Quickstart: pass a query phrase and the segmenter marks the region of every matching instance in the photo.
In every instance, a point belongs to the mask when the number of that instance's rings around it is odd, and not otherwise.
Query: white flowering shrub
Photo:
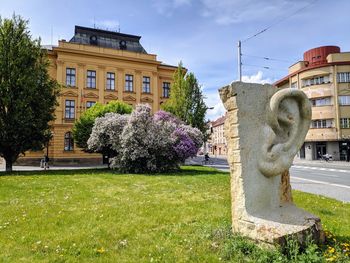
[[[129,118],[129,115],[122,115],[114,113],[106,113],[104,117],[96,118],[90,137],[87,142],[89,150],[100,153],[105,153],[106,155],[108,152],[111,157],[117,154],[120,147],[120,136]]]
[[[96,152],[108,151],[113,158],[111,163],[111,167],[122,172],[144,173],[169,171],[176,168],[189,157],[195,156],[202,143],[202,135],[199,130],[186,125],[169,113],[161,111],[152,116],[150,107],[146,105],[138,105],[131,115],[122,115],[111,113],[107,114],[103,117],[96,119],[88,144],[90,150]]]

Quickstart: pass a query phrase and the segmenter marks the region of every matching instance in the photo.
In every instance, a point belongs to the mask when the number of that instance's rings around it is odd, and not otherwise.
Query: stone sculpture
[[[319,218],[297,207],[293,203],[289,178],[289,169],[296,154],[303,143],[310,124],[311,116],[311,105],[307,97],[302,91],[294,89],[278,89],[274,86],[239,82],[235,82],[219,90],[220,96],[227,111],[227,116],[225,124],[225,134],[228,144],[228,158],[231,175],[232,221],[233,231],[258,241],[270,244],[278,243],[282,245],[286,242],[287,237],[292,236],[297,237],[301,244],[306,239],[310,234],[316,242],[323,242],[324,236]]]

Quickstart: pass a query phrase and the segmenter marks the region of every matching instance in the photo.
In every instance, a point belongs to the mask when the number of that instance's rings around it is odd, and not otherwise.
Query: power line
[[[270,69],[270,67],[266,66],[257,65],[247,64],[243,63],[245,64],[242,63],[242,66],[256,67],[259,68]]]
[[[284,21],[285,20],[293,16],[299,12],[307,8],[312,5],[319,0],[314,0],[307,5],[297,10],[288,16],[282,18],[273,23],[260,31],[259,30],[256,34],[252,35],[245,39],[240,42],[245,42],[265,32],[272,27],[277,25]]]
[[[280,59],[273,58],[267,57],[257,56],[253,55],[245,54],[242,53],[242,56],[257,58],[271,61],[275,61],[288,63],[292,63],[291,61]]]
[[[257,65],[242,63],[242,66],[254,67],[259,68],[270,70],[277,71],[285,71],[280,69],[267,66]]]

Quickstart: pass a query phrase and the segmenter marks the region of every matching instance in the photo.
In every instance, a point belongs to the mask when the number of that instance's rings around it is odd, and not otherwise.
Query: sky
[[[177,65],[181,61],[188,70],[194,73],[202,87],[208,108],[207,118],[213,120],[224,114],[225,110],[218,95],[218,89],[238,79],[237,44],[238,40],[242,40],[242,78],[243,82],[272,83],[287,75],[289,66],[302,59],[304,52],[312,48],[327,45],[338,45],[342,52],[350,51],[350,0],[187,0],[84,0],[62,0],[58,1],[46,0],[0,0],[0,17],[9,18],[15,13],[29,20],[29,28],[34,38],[41,37],[43,44],[57,44],[59,39],[69,40],[73,35],[75,25],[112,30],[118,30],[122,33],[142,36],[141,43],[148,53],[156,54],[159,61],[169,64]],[[249,38],[262,31],[264,32],[254,37]]]

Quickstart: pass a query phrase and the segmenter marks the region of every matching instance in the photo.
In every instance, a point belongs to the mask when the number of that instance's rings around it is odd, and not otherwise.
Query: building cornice
[[[332,66],[339,65],[350,65],[350,61],[342,61],[340,62],[334,62],[322,64],[306,67],[289,74],[283,78],[272,84],[275,86],[280,86],[289,81],[289,78],[293,77],[298,74],[311,70],[320,68]]]
[[[130,62],[130,61],[134,62],[148,64],[152,64],[157,66],[161,64],[160,63],[159,61],[154,61],[145,59],[137,58],[126,57],[118,55],[106,54],[80,50],[65,48],[60,48],[62,47],[58,48],[57,49],[58,52],[63,52],[72,54],[76,54],[94,57],[99,57],[111,59],[115,59]]]

